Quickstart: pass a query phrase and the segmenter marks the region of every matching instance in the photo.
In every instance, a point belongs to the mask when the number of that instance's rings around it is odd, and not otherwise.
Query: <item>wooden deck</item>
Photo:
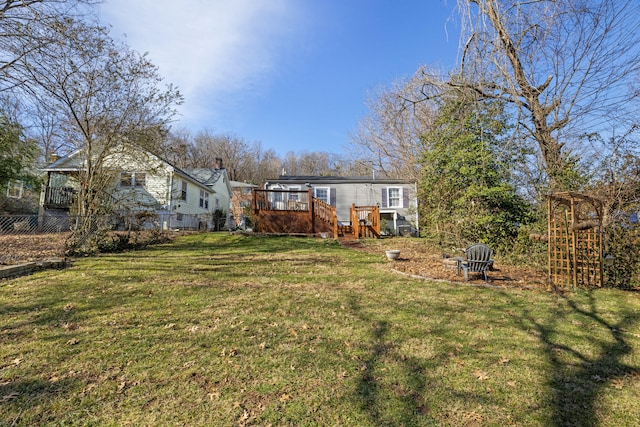
[[[252,205],[254,228],[255,232],[320,235],[326,233],[334,238],[380,238],[380,212],[378,206],[357,206],[353,204],[350,210],[350,224],[339,224],[335,207],[313,197],[311,190],[263,190],[253,189]]]

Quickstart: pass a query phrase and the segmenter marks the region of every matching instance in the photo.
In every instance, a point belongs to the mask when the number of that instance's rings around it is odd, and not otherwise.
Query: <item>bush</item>
[[[640,284],[640,227],[636,224],[630,224],[619,222],[614,222],[605,228],[604,250],[605,256],[611,256],[613,257],[609,263],[605,262],[604,268],[605,276],[605,286],[626,289],[637,288]]]

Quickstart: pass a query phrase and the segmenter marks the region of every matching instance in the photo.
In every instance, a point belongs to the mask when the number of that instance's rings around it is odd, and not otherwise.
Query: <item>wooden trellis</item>
[[[583,194],[571,192],[551,194],[548,198],[548,261],[549,279],[551,284],[560,287],[585,287],[602,286],[603,282],[602,229],[602,201]]]

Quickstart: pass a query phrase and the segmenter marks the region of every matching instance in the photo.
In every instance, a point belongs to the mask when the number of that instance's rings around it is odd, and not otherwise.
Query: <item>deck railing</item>
[[[259,216],[266,213],[267,216],[276,214],[265,220],[273,224],[283,221],[283,225],[275,225],[277,230],[288,228],[287,218],[282,219],[282,215],[290,215],[292,222],[294,217],[298,218],[300,212],[309,212],[310,228],[316,231],[315,220],[321,221],[332,229],[334,238],[338,238],[340,234],[350,234],[357,238],[380,238],[380,211],[378,206],[357,206],[353,204],[350,210],[350,226],[339,225],[335,206],[313,197],[311,190],[255,190],[253,192],[253,207],[254,215]]]
[[[357,206],[353,203],[350,212],[350,220],[354,235],[359,238],[364,237],[380,237],[380,212],[378,206]]]
[[[76,198],[77,191],[75,189],[68,187],[62,187],[58,188],[54,187],[46,187],[45,191],[44,202],[44,206],[51,208],[69,208],[74,202]]]
[[[316,218],[323,221],[327,224],[331,226],[333,232],[334,238],[337,238],[339,233],[338,230],[338,221],[337,217],[336,208],[325,202],[319,199],[313,198],[314,214]]]
[[[310,204],[311,196],[310,191],[306,190],[254,190],[253,195],[253,202],[254,210],[263,211],[308,211],[311,209]]]

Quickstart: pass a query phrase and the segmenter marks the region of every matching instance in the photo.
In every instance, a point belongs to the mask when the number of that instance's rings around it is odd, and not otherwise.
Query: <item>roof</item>
[[[43,172],[60,171],[75,171],[84,170],[85,166],[81,159],[77,156],[83,150],[77,149],[72,152],[66,156],[58,158],[57,160],[41,169]]]
[[[295,176],[283,175],[276,179],[272,179],[268,180],[268,184],[273,183],[308,184],[358,184],[365,183],[388,184],[397,184],[416,183],[416,180],[406,179],[394,179],[382,178],[380,179],[367,176],[352,177],[330,176]]]
[[[230,184],[232,188],[258,188],[259,186],[257,185],[244,182],[236,181],[230,181]]]
[[[188,169],[187,173],[206,185],[211,186],[215,185],[221,178],[226,177],[222,182],[226,185],[229,195],[231,196],[232,190],[226,169],[222,168],[217,169],[215,168],[195,168],[193,169]]]
[[[210,185],[215,184],[220,178],[223,174],[221,169],[199,168],[193,169],[187,169],[186,172],[203,183]]]
[[[83,149],[79,148],[70,153],[66,156],[60,158],[42,169],[43,172],[75,172],[85,170],[86,166],[82,158]],[[199,186],[215,193],[212,189],[208,187],[206,182],[202,181],[199,177],[192,174],[175,166],[166,160],[155,154],[143,148],[134,146],[135,149],[143,151],[150,155],[155,157],[175,171],[179,175],[192,181]]]

